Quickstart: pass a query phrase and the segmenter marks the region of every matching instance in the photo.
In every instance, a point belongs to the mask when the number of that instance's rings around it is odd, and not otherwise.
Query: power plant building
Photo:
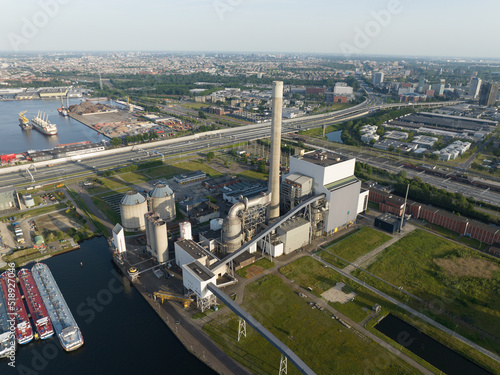
[[[128,191],[123,197],[120,203],[120,211],[122,223],[124,230],[129,231],[145,231],[145,223],[144,216],[148,211],[147,203],[146,199],[143,195],[136,191]]]
[[[303,218],[299,217],[296,217],[286,222],[286,223],[278,228],[277,227],[276,233],[280,240],[283,244],[283,253],[286,255],[308,244],[310,240],[310,235],[311,223]]]
[[[170,221],[174,220],[176,215],[175,206],[175,194],[171,188],[167,185],[163,184],[156,184],[154,188],[150,193],[149,206],[149,211],[158,213],[163,220]]]
[[[220,260],[215,255],[200,245],[191,240],[180,240],[175,242],[174,246],[175,252],[175,261],[177,266],[181,267],[184,265],[197,261],[205,267],[210,269],[218,278],[227,272],[226,264],[222,264],[221,267],[212,267]]]
[[[323,193],[326,195],[327,207],[324,219],[324,234],[331,234],[351,223],[355,221],[358,213],[365,211],[368,203],[368,191],[361,192],[361,181],[354,176],[355,158],[349,158],[327,151],[314,151],[290,157],[290,174],[286,176],[285,181],[291,176],[296,175],[300,175],[312,178],[314,194],[319,194]]]
[[[156,257],[158,263],[163,263],[168,260],[168,241],[167,226],[166,221],[162,219],[158,213],[149,212],[145,214],[146,233],[147,241],[147,249],[152,256]]]

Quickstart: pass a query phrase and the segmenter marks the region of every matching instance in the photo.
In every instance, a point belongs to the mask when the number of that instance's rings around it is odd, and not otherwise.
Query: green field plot
[[[368,268],[370,272],[394,284],[403,286],[405,290],[433,303],[467,323],[494,335],[500,338],[500,264],[498,260],[435,235],[421,230],[415,230],[383,251],[378,260]],[[446,321],[448,317],[444,314],[437,314],[437,318]],[[454,322],[448,322],[447,326],[452,326]]]
[[[372,228],[368,227],[363,227],[362,229],[352,235],[333,244],[326,248],[326,250],[347,260],[352,262],[361,256],[375,249],[379,246],[385,243],[391,239],[390,236]],[[323,251],[320,256],[323,256]]]
[[[268,275],[246,286],[243,307],[291,349],[317,374],[361,374],[367,371],[388,374],[405,374],[418,373],[414,369],[369,339],[357,335],[351,330],[345,328],[338,321],[331,318],[330,314],[310,307],[305,299],[300,297],[277,276]],[[280,353],[251,327],[247,327],[247,336],[237,342],[238,319],[233,313],[227,313],[205,325],[204,330],[231,356],[240,362],[256,374],[278,374]],[[288,366],[288,374],[299,374],[298,370],[289,361]]]

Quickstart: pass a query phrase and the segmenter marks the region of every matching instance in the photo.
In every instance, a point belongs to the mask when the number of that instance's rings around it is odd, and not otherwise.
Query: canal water
[[[342,130],[338,130],[333,132],[327,133],[325,135],[329,141],[340,143],[343,143],[341,138]]]
[[[52,148],[59,144],[63,144],[84,141],[98,142],[107,138],[86,126],[68,117],[60,116],[57,110],[61,105],[61,100],[13,100],[11,101],[0,101],[0,132],[1,136],[0,149],[0,154],[20,153],[30,150],[40,150]],[[19,112],[28,111],[25,115],[29,120],[36,116],[39,110],[47,114],[50,122],[56,124],[58,129],[58,134],[54,136],[47,136],[42,134],[35,130],[25,132],[19,127]],[[70,105],[81,103],[81,99],[74,98],[69,100]]]
[[[470,361],[422,332],[413,326],[393,315],[389,314],[374,327],[376,329],[417,355],[440,370],[447,374],[463,374],[486,375],[490,373],[481,367]]]
[[[129,374],[137,375],[148,374],[198,374],[202,375],[215,373],[187,351],[133,286],[120,274],[112,261],[105,238],[101,237],[82,242],[80,249],[44,261],[49,267],[70,309],[82,332],[85,342],[84,346],[74,352],[65,353],[55,335],[46,340],[33,341],[19,348],[16,357],[16,368],[10,368],[8,358],[0,359],[0,374],[52,375]]]

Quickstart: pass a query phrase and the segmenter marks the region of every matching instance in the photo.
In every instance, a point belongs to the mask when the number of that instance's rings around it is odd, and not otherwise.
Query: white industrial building
[[[121,254],[126,252],[126,246],[123,227],[118,223],[117,223],[113,229],[112,231],[113,235],[113,243],[118,253]]]
[[[347,86],[347,84],[343,82],[337,82],[334,87],[334,88],[333,92],[335,96],[352,96],[353,94],[353,88],[349,86]]]
[[[310,237],[311,223],[303,218],[299,217],[295,217],[277,229],[276,232],[277,235],[283,245],[283,253],[286,255],[306,245],[310,242]]]
[[[463,154],[470,149],[471,144],[470,142],[456,141],[441,150],[435,152],[439,157],[440,160],[445,161],[454,160],[459,156]]]
[[[373,140],[375,141],[379,141],[380,137],[378,134],[367,133],[361,135],[361,141],[365,143],[369,143]]]
[[[412,141],[412,142],[420,147],[428,148],[432,148],[437,141],[438,141],[438,137],[433,137],[421,135],[417,136],[415,136]]]
[[[408,139],[408,133],[400,131],[388,131],[384,133],[384,137],[385,139],[400,140],[404,140]]]
[[[175,262],[179,267],[197,261],[205,267],[210,269],[217,277],[220,277],[227,272],[227,267],[224,263],[219,267],[213,267],[220,259],[200,245],[191,240],[181,240],[174,243],[175,254]]]
[[[375,134],[377,131],[378,130],[378,126],[374,125],[365,125],[360,128],[360,133],[363,134]]]
[[[290,174],[285,179],[292,174],[298,174],[312,178],[314,194],[319,194],[323,193],[326,195],[327,207],[324,219],[324,234],[331,234],[351,223],[355,221],[358,213],[365,211],[368,203],[368,191],[361,192],[361,181],[354,176],[355,163],[355,159],[342,156],[329,151],[313,151],[299,155],[295,155],[290,158]]]

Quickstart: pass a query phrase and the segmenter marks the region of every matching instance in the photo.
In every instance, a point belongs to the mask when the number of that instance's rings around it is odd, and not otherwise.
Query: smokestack
[[[268,213],[268,219],[271,220],[280,216],[280,212],[279,208],[280,204],[280,166],[281,144],[282,115],[283,95],[283,82],[279,81],[273,81],[272,102],[272,111],[271,134],[271,155],[269,181],[269,191],[271,194],[271,201]]]

